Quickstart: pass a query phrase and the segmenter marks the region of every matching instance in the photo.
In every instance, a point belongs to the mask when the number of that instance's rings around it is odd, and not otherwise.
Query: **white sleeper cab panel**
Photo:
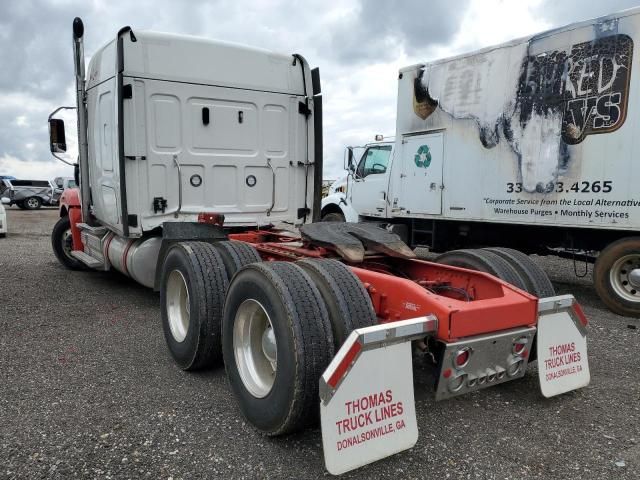
[[[402,161],[393,163],[390,181],[391,216],[434,218],[640,230],[640,162],[640,111],[638,99],[640,8],[573,25],[457,57],[402,69],[399,81],[396,150],[402,149]],[[442,214],[428,182],[423,187],[413,183],[417,172],[428,173],[430,168],[412,161],[416,152],[399,143],[412,136],[433,133],[443,135]]]
[[[109,42],[92,57],[87,74],[91,187],[94,213],[100,221],[115,231],[123,233],[123,212],[127,215],[130,236],[139,236],[167,221],[196,221],[200,212],[225,214],[225,224],[231,226],[262,225],[279,222],[300,223],[299,210],[310,206],[313,198],[313,104],[309,103],[311,115],[299,113],[299,102],[306,102],[311,82],[309,67],[301,58],[219,42],[175,35],[133,31],[121,35],[124,62],[122,73],[122,125],[118,125],[118,82],[116,41]],[[121,159],[118,132],[122,134],[123,154]],[[121,192],[121,180],[126,186],[126,192]],[[123,181],[120,170],[121,162],[124,166]]]
[[[115,100],[115,79],[113,77],[87,91],[88,117],[88,143],[93,147],[89,149],[89,173],[92,190],[92,201],[94,214],[99,221],[118,232],[122,233],[121,218],[120,187],[120,177],[117,144],[117,116]]]
[[[304,205],[304,196],[306,169],[289,163],[295,158],[304,158],[306,120],[297,110],[299,98],[281,94],[144,79],[144,88],[134,90],[134,96],[144,91],[146,110],[148,144],[144,160],[127,161],[127,172],[136,165],[140,169],[137,174],[150,179],[146,191],[139,189],[139,198],[137,206],[129,200],[129,213],[140,215],[143,230],[151,229],[165,221],[172,221],[177,214],[196,217],[201,212],[224,213],[226,225],[256,225],[297,219],[297,209]],[[159,199],[166,203],[164,213],[155,208]]]

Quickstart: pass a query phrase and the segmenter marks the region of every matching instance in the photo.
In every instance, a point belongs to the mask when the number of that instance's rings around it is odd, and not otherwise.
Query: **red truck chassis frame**
[[[397,258],[384,255],[366,256],[363,263],[348,265],[363,283],[369,294],[380,323],[399,321],[432,314],[438,318],[437,339],[449,342],[466,337],[521,327],[535,326],[537,322],[537,298],[488,274],[416,259]],[[308,258],[339,258],[335,253],[328,249],[311,245],[299,246],[299,239],[276,231],[258,230],[249,232],[229,234],[230,239],[250,243],[256,248],[265,261],[293,261]]]
[[[364,262],[356,264],[346,263],[363,283],[369,294],[380,324],[434,314],[438,319],[437,339],[446,342],[452,342],[462,338],[521,327],[535,326],[537,322],[537,298],[488,274],[422,260],[401,258],[375,254],[366,256]],[[245,232],[229,234],[229,239],[249,243],[255,247],[265,261],[294,261],[306,258],[335,258],[345,261],[330,249],[301,243],[300,238],[289,233],[275,230],[251,230]],[[73,250],[83,250],[80,234],[77,224],[82,222],[78,189],[66,189],[60,200],[61,215],[68,215],[70,219],[73,245]],[[205,223],[217,223],[215,219],[205,218]]]

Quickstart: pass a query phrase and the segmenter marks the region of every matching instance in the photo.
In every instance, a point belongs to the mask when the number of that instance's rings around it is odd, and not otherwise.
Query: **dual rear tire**
[[[250,245],[242,242],[228,241],[212,243],[192,241],[175,243],[168,251],[163,261],[160,292],[163,329],[168,348],[177,365],[184,370],[196,370],[211,367],[222,360],[222,336],[221,329],[224,304],[229,283],[236,271],[248,264],[261,261],[258,252]]]
[[[551,282],[545,272],[526,255],[516,250],[507,248],[489,248],[483,249],[456,250],[444,253],[434,260],[439,263],[480,271],[491,274],[539,298],[554,296],[555,291]]]
[[[343,264],[334,260],[307,260],[299,262],[261,262],[257,251],[250,245],[238,242],[221,242],[214,244],[199,242],[180,242],[171,247],[164,260],[161,284],[161,299],[163,328],[168,347],[176,363],[185,370],[194,370],[211,366],[223,359],[230,384],[244,417],[258,429],[269,435],[281,435],[301,429],[318,420],[318,380],[340,346],[353,329],[376,324],[376,316],[367,292],[354,274]]]

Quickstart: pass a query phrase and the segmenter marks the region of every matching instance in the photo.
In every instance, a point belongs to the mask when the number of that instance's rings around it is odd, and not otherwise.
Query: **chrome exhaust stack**
[[[80,174],[80,183],[82,218],[84,222],[90,224],[90,189],[88,157],[87,122],[85,76],[84,47],[83,42],[84,26],[82,20],[77,16],[73,22],[73,42],[74,64],[76,87],[77,117],[78,143],[78,147]]]

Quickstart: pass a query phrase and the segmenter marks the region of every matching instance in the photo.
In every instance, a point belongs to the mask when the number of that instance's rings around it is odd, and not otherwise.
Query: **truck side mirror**
[[[347,167],[351,172],[355,172],[354,156],[352,147],[347,147]]]
[[[51,118],[49,122],[50,149],[52,153],[65,153],[67,149],[66,142],[64,120]]]

